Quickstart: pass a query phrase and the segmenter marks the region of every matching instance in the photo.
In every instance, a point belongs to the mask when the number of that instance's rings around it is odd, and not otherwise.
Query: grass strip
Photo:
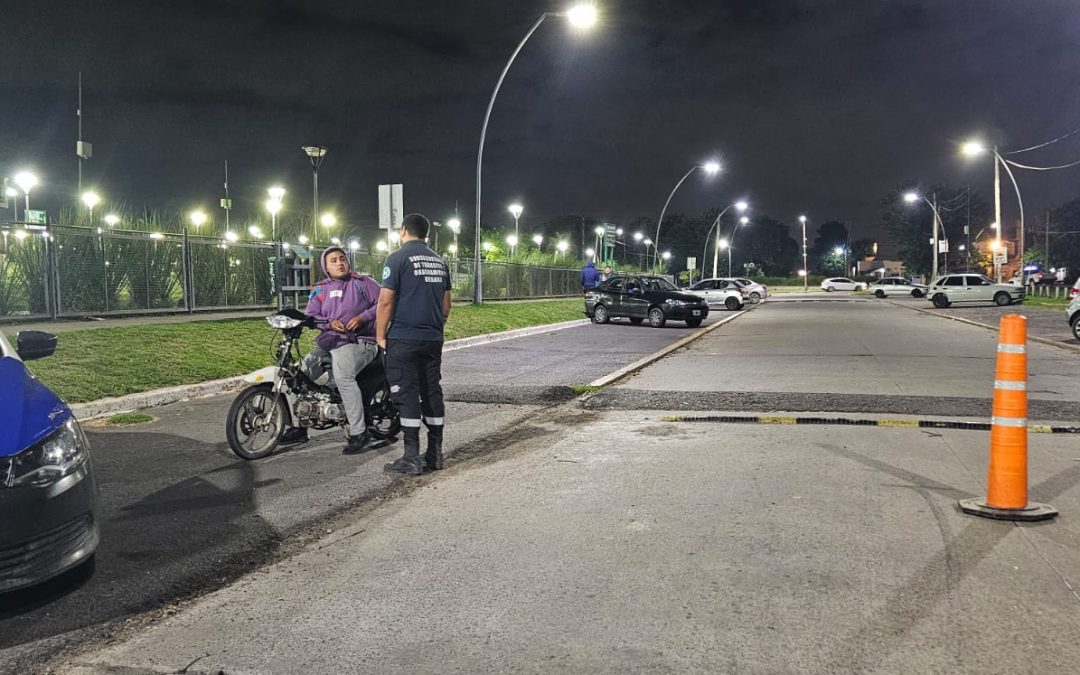
[[[71,404],[179,385],[190,384],[244,374],[272,364],[272,344],[280,333],[269,327],[263,319],[243,319],[89,329],[60,334],[55,355],[29,364],[34,373],[60,396]],[[455,306],[446,327],[446,340],[583,318],[583,304],[579,298],[546,301],[510,302]],[[314,343],[315,331],[307,331],[302,347],[307,350]]]
[[[130,413],[121,413],[108,417],[105,421],[106,425],[117,426],[126,426],[146,423],[154,421],[155,418],[151,415],[143,413],[134,412]]]

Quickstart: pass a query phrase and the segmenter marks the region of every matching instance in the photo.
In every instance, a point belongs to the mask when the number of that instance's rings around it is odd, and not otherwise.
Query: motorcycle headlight
[[[273,328],[282,330],[294,328],[301,325],[303,321],[279,314],[275,314],[265,318],[267,321]]]
[[[7,474],[2,484],[5,487],[40,487],[49,485],[74,472],[87,463],[89,444],[77,422],[71,417],[51,435],[28,449],[8,459]]]

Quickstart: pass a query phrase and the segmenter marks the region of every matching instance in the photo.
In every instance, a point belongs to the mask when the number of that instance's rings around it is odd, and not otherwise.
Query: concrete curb
[[[906,305],[885,300],[890,304],[910,310],[975,326],[997,332],[999,328],[995,326],[960,317],[940,314],[934,311]],[[1028,340],[1080,353],[1080,345],[1073,345],[1049,339],[1030,335],[1026,336]]]
[[[616,371],[589,383],[588,387],[604,387],[614,383],[634,373],[697,340],[723,325],[730,322],[749,311],[744,309],[716,323],[701,329],[694,333],[658,351]]]
[[[165,388],[70,405],[76,419],[84,420],[165,405],[186,400],[214,396],[240,388],[244,383],[244,375],[199,383]],[[587,318],[553,324],[549,324],[475,336],[448,341],[444,346],[444,352],[565,329],[590,323]]]

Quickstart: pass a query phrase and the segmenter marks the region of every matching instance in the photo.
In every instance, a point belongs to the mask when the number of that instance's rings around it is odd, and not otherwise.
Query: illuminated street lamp
[[[533,235],[532,240],[539,250],[544,239],[543,235],[539,234]]]
[[[1000,226],[1002,222],[1000,192],[1000,168],[1004,167],[1013,185],[1017,198],[1020,215],[1017,253],[1020,264],[1021,281],[1024,281],[1023,271],[1024,239],[1025,228],[1023,202],[1018,185],[1012,172],[1007,163],[999,153],[996,145],[989,149],[981,142],[976,140],[969,140],[961,145],[961,153],[968,157],[977,157],[989,151],[994,159],[994,185],[995,223]],[[997,282],[1001,282],[999,266]],[[1000,236],[1000,228],[997,235]]]
[[[477,154],[476,187],[476,197],[475,201],[476,217],[474,222],[476,226],[474,255],[475,259],[474,304],[481,304],[483,299],[482,286],[481,249],[482,161],[487,129],[493,107],[502,84],[512,64],[529,39],[548,17],[564,17],[573,28],[586,29],[594,25],[597,20],[597,10],[593,5],[583,4],[574,7],[565,12],[544,12],[527,32],[510,56],[497,81],[488,104],[482,125]]]
[[[271,222],[272,226],[271,233],[271,240],[277,240],[276,227],[277,214],[283,209],[283,198],[286,192],[283,187],[275,186],[268,189],[269,198],[266,204],[266,208],[271,215]]]
[[[930,241],[933,253],[932,264],[931,280],[935,281],[938,277],[939,237],[939,231],[942,236],[945,236],[943,225],[937,205],[935,192],[932,202],[916,192],[911,191],[903,194],[903,199],[906,203],[911,204],[917,203],[920,199],[924,202],[931,208],[933,221],[932,226],[933,233]]]
[[[324,213],[320,218],[320,223],[325,229],[329,230],[333,228],[337,225],[337,220],[335,215],[331,213]]]
[[[110,227],[115,227],[116,224],[119,223],[120,219],[117,215],[113,214],[107,214],[103,219],[106,224]]]
[[[458,237],[461,227],[461,221],[456,217],[448,220],[447,224],[453,233],[454,237],[453,244],[455,248],[454,253],[456,254],[458,243]]]
[[[450,244],[447,248],[448,252],[450,253],[452,257],[456,257],[458,251],[458,247],[457,244]]]
[[[91,224],[93,221],[93,212],[95,207],[100,203],[101,199],[99,195],[93,191],[86,191],[82,193],[81,198],[82,202],[87,206],[89,213]]]
[[[710,238],[714,229],[716,242],[714,246],[713,267],[713,277],[718,277],[718,248],[720,237],[720,223],[721,219],[729,210],[733,208],[740,213],[745,212],[749,207],[748,203],[744,200],[739,200],[728,205],[720,212],[707,233],[703,249],[702,260],[703,266]],[[736,223],[733,227],[731,238],[732,242],[734,238],[734,230],[739,226]],[[728,274],[731,275],[730,262],[730,252],[729,254],[729,267]]]
[[[660,230],[666,210],[671,200],[678,189],[685,180],[696,170],[701,169],[709,176],[717,174],[721,169],[720,164],[715,161],[710,161],[705,163],[692,166],[676,184],[670,193],[662,209],[658,220],[655,241],[657,247],[659,240]]]
[[[355,239],[351,239],[349,243],[349,250],[354,253],[360,250],[361,246],[359,241]]]
[[[523,206],[516,203],[509,206],[508,209],[514,218],[515,222],[515,236],[519,236],[519,220],[520,216],[523,211]]]
[[[306,245],[309,243],[309,239],[306,235],[300,234],[298,237],[298,243],[302,245]]]
[[[8,186],[5,191],[5,196],[13,201],[11,201],[13,211],[12,214],[12,222],[17,222],[18,218],[17,208],[18,210],[18,192],[15,188]]]
[[[30,192],[39,183],[38,178],[32,173],[27,171],[23,171],[15,174],[13,180],[18,187],[22,190],[25,195],[24,219],[28,217],[25,212],[30,210]]]
[[[230,243],[234,243],[239,240],[239,235],[232,231],[225,231],[224,236],[225,240]]]
[[[377,251],[381,252],[385,252],[388,250],[388,246],[387,242],[383,240],[379,240],[376,244]]]
[[[594,257],[596,253],[594,249],[592,248],[587,248],[585,251],[585,255],[587,260],[590,259],[594,258]]]
[[[804,279],[804,292],[808,291],[808,283],[807,272],[808,268],[807,259],[807,248],[806,225],[807,217],[801,214],[798,218],[802,227],[803,259],[804,266],[802,270],[800,270],[800,274]]]
[[[510,248],[510,254],[512,255],[515,251],[516,247],[518,243],[518,237],[515,235],[508,235],[505,240]]]
[[[556,255],[556,259],[558,259],[560,255],[565,253],[568,248],[568,242],[565,240],[559,240],[556,245],[556,249],[557,251]]]
[[[207,217],[206,213],[200,210],[196,210],[189,213],[189,219],[194,227],[197,229],[207,222]]]
[[[262,238],[263,234],[260,228],[256,225],[252,225],[248,227],[248,231],[252,238],[258,240]]]

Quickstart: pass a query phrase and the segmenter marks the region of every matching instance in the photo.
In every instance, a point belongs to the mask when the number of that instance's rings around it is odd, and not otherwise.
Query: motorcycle
[[[247,460],[260,459],[273,453],[280,443],[284,432],[292,426],[319,430],[347,426],[347,418],[336,387],[312,381],[302,364],[303,357],[298,346],[303,330],[316,328],[315,319],[292,308],[286,308],[266,318],[267,322],[282,334],[274,349],[275,365],[253,372],[243,379],[252,384],[241,391],[230,407],[227,418],[226,435],[230,448],[240,457]],[[399,414],[392,400],[381,351],[379,356],[356,376],[363,396],[366,428],[375,440],[386,443],[394,441],[401,428]]]

